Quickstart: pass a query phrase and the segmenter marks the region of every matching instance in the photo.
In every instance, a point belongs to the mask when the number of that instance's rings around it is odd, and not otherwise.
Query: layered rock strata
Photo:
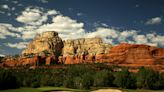
[[[33,41],[28,44],[27,49],[23,50],[22,53],[24,55],[34,54],[38,54],[39,56],[39,54],[48,53],[56,53],[54,52],[60,53],[62,52],[63,44],[62,39],[59,37],[57,32],[53,31],[47,31],[49,32],[44,32],[41,34],[36,36],[33,40]]]
[[[109,44],[107,44],[103,43],[102,39],[100,38],[81,38],[83,39],[69,40],[63,41],[64,45],[63,52],[63,59],[62,59],[65,64],[69,64],[82,63],[89,63],[89,62],[91,63],[96,62],[96,56],[99,55],[108,53],[112,46]]]

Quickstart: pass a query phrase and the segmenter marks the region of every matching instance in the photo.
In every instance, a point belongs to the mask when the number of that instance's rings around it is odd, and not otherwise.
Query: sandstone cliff
[[[64,45],[63,52],[63,58],[64,58],[62,62],[66,64],[82,63],[90,62],[94,62],[95,60],[95,56],[100,54],[104,54],[108,53],[112,46],[109,44],[105,44],[102,40],[101,38],[80,38],[82,39],[70,40],[63,41]]]
[[[107,56],[111,59],[108,61],[114,63],[119,64],[132,64],[145,65],[149,65],[164,64],[164,49],[156,47],[148,46],[149,45],[145,45],[129,44],[123,43],[119,45],[114,47],[110,50],[108,55]]]
[[[26,55],[34,53],[32,54],[42,54],[42,52],[50,53],[54,53],[56,52],[61,53],[63,47],[63,43],[61,38],[59,37],[57,32],[53,31],[47,31],[49,32],[45,32],[36,36],[33,40],[33,41],[28,44],[27,49],[26,49],[23,51],[22,52],[23,55],[27,54]]]
[[[82,63],[92,63],[96,62],[103,63],[107,63],[111,65],[118,65],[131,67],[150,66],[162,69],[164,68],[164,49],[162,48],[154,47],[146,45],[140,44],[132,44],[122,43],[118,45],[113,47],[109,44],[104,44],[101,38],[83,38],[74,40],[70,40],[62,41],[62,39],[57,35],[59,34],[53,31],[49,31],[51,32],[45,32],[37,36],[27,47],[28,48],[23,51],[22,50],[23,57],[15,58],[7,58],[3,64],[1,65],[4,66],[12,66],[10,67],[17,66],[24,66],[28,65],[33,66],[37,66],[41,64],[44,65],[50,65],[53,63],[73,64]]]
[[[100,38],[80,38],[82,39],[68,40],[64,41],[63,55],[65,56],[69,55],[82,54],[94,55],[99,54],[104,54],[108,52],[109,52],[109,51],[112,46],[109,44],[107,44],[103,43],[102,39]]]

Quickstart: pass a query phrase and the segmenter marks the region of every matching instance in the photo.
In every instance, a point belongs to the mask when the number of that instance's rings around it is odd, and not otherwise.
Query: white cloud
[[[12,48],[22,49],[26,48],[26,47],[28,43],[29,42],[20,42],[18,43],[6,43],[5,45]]]
[[[22,12],[22,15],[18,16],[16,19],[17,21],[27,24],[35,25],[35,22],[40,20],[42,18],[41,13],[42,12],[38,9],[34,9],[28,8],[26,10]]]
[[[134,41],[138,44],[147,44],[148,42],[148,40],[145,35],[138,35],[134,36]]]
[[[0,53],[0,57],[5,57],[5,55],[1,54]]]
[[[10,9],[8,5],[6,4],[0,6],[2,7],[0,8],[7,9],[9,10]]]
[[[77,16],[83,16],[84,14],[79,12],[78,14],[77,12]]]
[[[12,3],[17,4],[19,2],[17,1],[12,1]]]
[[[50,10],[46,13],[49,15],[56,15],[61,13],[55,10]]]
[[[13,11],[17,8],[14,7],[12,7],[11,10]]]
[[[52,23],[43,25],[44,26],[40,26],[36,31],[36,32],[41,33],[45,31],[54,31],[58,32],[60,36],[64,39],[74,39],[79,38],[84,36],[85,30],[83,29],[84,25],[84,24],[80,22],[80,23],[75,20],[74,20],[69,17],[60,15],[58,15],[54,17],[53,16]]]
[[[32,39],[36,36],[36,32],[34,31],[23,31],[22,34],[21,38],[24,40],[28,39]]]
[[[156,17],[149,19],[146,23],[147,25],[151,25],[160,24],[162,22],[162,18],[160,17]]]
[[[6,24],[0,25],[0,29],[2,29],[2,31],[0,31],[0,38],[5,40],[6,36],[16,37],[25,41],[31,39],[32,39],[37,35],[35,34],[41,33],[47,31],[54,31],[58,32],[60,37],[65,40],[68,39],[87,38],[97,37],[101,37],[104,41],[104,42],[114,44],[114,45],[119,43],[124,42],[135,44],[146,44],[155,46],[156,45],[160,46],[164,46],[164,36],[159,35],[152,33],[145,34],[141,34],[136,30],[126,30],[120,31],[119,29],[113,28],[108,27],[107,24],[102,23],[99,23],[99,26],[94,26],[97,28],[92,32],[87,32],[84,28],[84,23],[63,15],[59,12],[55,10],[47,10],[42,8],[34,7],[27,7],[22,13],[22,14],[17,17],[16,20],[23,23],[26,24],[20,27],[13,27],[12,25],[8,24]],[[7,43],[6,45],[13,48],[16,48],[21,49],[26,47],[27,42],[23,43],[24,42],[21,42],[17,43]],[[47,23],[48,17],[51,17],[50,23]]]
[[[130,36],[132,38],[137,35],[137,31],[135,30],[126,30],[121,32],[120,33],[120,34],[118,38],[118,41],[121,42],[127,42],[132,43],[134,41],[130,41],[128,40]]]
[[[11,13],[7,13],[7,16],[11,16]]]
[[[116,30],[115,32],[115,29],[108,28],[104,28],[100,27],[101,28],[96,28],[98,29],[94,32],[87,33],[87,36],[85,36],[90,38],[91,37],[96,37],[107,38],[105,37],[112,38],[117,38],[119,34]]]
[[[155,37],[151,39],[151,42],[159,44],[157,45],[159,46],[163,46],[164,48],[164,36],[159,35],[155,35]]]
[[[14,30],[14,27],[10,24],[8,24],[0,23],[0,39],[6,39],[6,36],[16,37],[20,37],[20,34],[16,33],[12,30]]]
[[[48,0],[38,0],[43,3],[48,3]]]
[[[102,26],[107,27],[108,27],[108,25],[104,23],[101,23]]]
[[[20,15],[15,19],[19,22],[21,22],[25,24],[32,25],[42,25],[42,23],[47,21],[48,20],[48,16],[51,15],[55,15],[59,13],[58,11],[54,10],[50,10],[46,12],[44,12],[44,9],[39,7],[28,7],[24,10],[26,11],[23,11],[21,15]]]

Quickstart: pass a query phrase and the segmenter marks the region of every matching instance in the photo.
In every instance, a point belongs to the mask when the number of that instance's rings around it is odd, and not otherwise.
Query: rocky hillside
[[[64,42],[63,55],[65,56],[69,55],[84,54],[92,55],[101,54],[109,53],[108,52],[112,46],[109,44],[107,44],[103,43],[103,42],[101,38],[80,38],[82,39],[70,40],[62,41]]]
[[[100,38],[81,38],[83,39],[69,40],[64,41],[63,56],[59,58],[62,58],[61,62],[64,62],[66,64],[84,63],[89,62],[95,62],[95,59],[96,55],[103,54],[104,54],[108,53],[112,46],[109,44],[107,44],[103,43],[102,39]]]
[[[3,65],[10,66],[15,66],[20,65],[18,66],[25,65],[39,65],[39,63],[46,64],[44,65],[49,65],[53,62],[58,63],[68,64],[87,63],[107,63],[111,65],[117,65],[134,67],[137,66],[137,67],[144,66],[157,66],[157,68],[162,67],[160,68],[164,68],[164,49],[162,48],[154,47],[146,45],[138,44],[129,44],[123,43],[113,47],[109,44],[104,44],[101,38],[83,38],[74,40],[70,40],[62,41],[62,39],[57,35],[59,34],[53,31],[49,31],[51,32],[45,32],[37,36],[27,47],[27,49],[23,50],[22,53],[23,57],[21,57],[15,60],[10,59],[6,59],[7,62],[3,63]],[[14,61],[19,61],[17,62]]]
[[[145,45],[129,44],[123,43],[119,45],[112,48],[109,53],[108,56],[109,58],[110,56],[110,60],[109,61],[114,63],[121,64],[132,64],[145,65],[149,65],[164,64],[164,49],[156,47],[148,46],[149,45]]]
[[[23,55],[34,54],[39,54],[37,55],[44,53],[42,52],[48,53],[52,53],[56,52],[60,53],[62,52],[63,44],[62,39],[59,37],[57,32],[53,31],[48,31],[50,32],[45,32],[36,36],[33,40],[33,41],[28,44],[27,49],[23,50],[22,53]]]

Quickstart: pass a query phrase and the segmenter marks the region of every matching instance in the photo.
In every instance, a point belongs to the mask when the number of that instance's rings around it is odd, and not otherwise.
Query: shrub
[[[9,71],[11,70],[0,70],[0,89],[7,89],[18,88],[19,86],[17,79],[13,74],[13,73]]]
[[[102,71],[98,71],[94,76],[94,84],[92,85],[99,87],[103,87],[112,86],[113,84],[114,77],[111,71],[110,73],[108,70],[100,70]]]
[[[115,77],[115,81],[114,82],[116,86],[124,88],[135,88],[136,81],[134,76],[127,70],[129,69],[124,69],[121,71],[116,73]]]
[[[159,73],[151,69],[147,68],[141,68],[138,73],[137,78],[137,86],[140,88],[152,89],[156,89],[159,88],[160,85],[159,80]]]
[[[90,88],[93,84],[93,78],[91,74],[87,73],[86,73],[81,76],[82,80],[81,83],[82,81],[81,85],[82,83],[82,89],[90,89]]]
[[[163,89],[164,87],[164,72],[159,75],[160,88],[161,89]]]
[[[67,76],[67,77],[63,82],[63,86],[69,88],[74,88],[74,82],[72,77]]]

